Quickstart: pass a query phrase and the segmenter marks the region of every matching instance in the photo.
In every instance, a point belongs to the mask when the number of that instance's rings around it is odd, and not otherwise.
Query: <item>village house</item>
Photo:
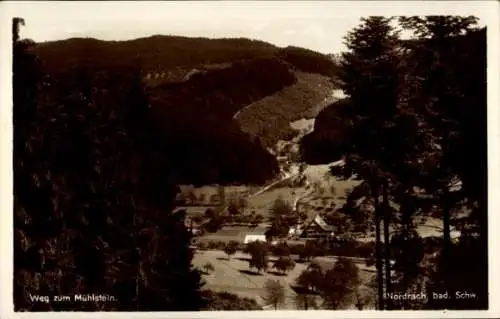
[[[186,217],[184,220],[184,225],[194,236],[201,235],[202,231],[201,228],[201,224],[196,223],[190,216],[186,216]]]
[[[312,220],[302,225],[297,226],[297,227],[290,230],[289,235],[305,238],[330,238],[334,237],[334,227],[326,222],[320,215],[316,215]]]

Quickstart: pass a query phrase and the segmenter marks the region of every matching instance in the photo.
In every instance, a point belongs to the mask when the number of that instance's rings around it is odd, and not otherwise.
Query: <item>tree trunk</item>
[[[451,207],[450,202],[451,199],[449,195],[450,195],[448,191],[445,191],[445,197],[443,203],[443,247],[442,260],[441,260],[443,268],[441,273],[444,275],[444,279],[445,289],[448,290],[449,284],[448,276],[449,270],[449,258],[451,242],[450,217],[450,211]]]
[[[384,229],[384,240],[385,278],[386,293],[391,293],[391,274],[390,251],[390,238],[389,233],[390,213],[390,209],[388,195],[388,183],[386,179],[383,183],[383,209],[384,217],[383,215]],[[386,308],[389,309],[391,308],[390,303],[390,298],[386,302]]]
[[[142,261],[141,250],[139,246],[138,247],[137,237],[138,231],[137,227],[136,210],[135,200],[134,200],[133,196],[130,196],[130,199],[132,207],[134,211],[133,218],[134,235],[133,236],[134,244],[136,249],[136,253],[138,258],[138,267],[136,273],[135,282],[136,306],[136,310],[139,310],[140,297],[139,280],[139,274],[143,274],[143,266]]]
[[[376,250],[375,254],[376,258],[377,280],[378,286],[378,310],[383,310],[384,309],[383,272],[382,266],[381,245],[380,215],[379,192],[377,185],[372,185],[372,193],[374,198],[375,214],[375,221],[376,239],[375,237],[376,243]]]

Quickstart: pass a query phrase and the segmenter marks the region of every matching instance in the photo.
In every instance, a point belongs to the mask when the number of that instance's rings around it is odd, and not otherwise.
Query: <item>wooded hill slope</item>
[[[179,182],[199,184],[212,183],[263,183],[272,178],[278,171],[278,166],[274,157],[269,154],[265,147],[289,130],[288,124],[291,114],[304,112],[315,103],[309,96],[319,99],[316,85],[335,75],[336,66],[330,58],[314,51],[294,47],[280,48],[264,42],[246,39],[214,39],[167,36],[152,37],[126,41],[104,41],[86,38],[78,38],[36,44],[33,51],[38,58],[47,83],[52,83],[64,91],[82,89],[81,95],[93,103],[95,92],[107,90],[107,85],[98,79],[108,73],[133,73],[136,81],[130,90],[140,90],[149,104],[151,116],[162,134],[162,143],[168,148]],[[233,120],[233,116],[240,110],[269,96],[274,96],[275,114],[272,120],[276,125],[259,139],[242,131],[239,122]],[[268,121],[269,105],[255,108],[249,116],[240,118],[246,126],[257,127]],[[56,92],[52,90],[51,97],[64,96],[67,92]],[[282,90],[295,91],[280,99]],[[296,86],[298,73],[302,74],[300,82],[302,86]],[[117,98],[106,94],[108,100]]]

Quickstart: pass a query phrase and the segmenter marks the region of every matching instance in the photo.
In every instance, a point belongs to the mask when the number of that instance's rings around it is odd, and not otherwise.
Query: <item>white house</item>
[[[250,235],[246,235],[244,240],[244,244],[247,244],[252,242],[259,241],[266,242],[266,236],[264,235],[248,234]]]

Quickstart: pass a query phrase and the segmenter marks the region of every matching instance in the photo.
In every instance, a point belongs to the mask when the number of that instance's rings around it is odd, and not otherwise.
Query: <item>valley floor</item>
[[[297,309],[295,302],[295,298],[296,294],[292,288],[292,286],[301,272],[307,268],[307,264],[297,263],[294,269],[284,276],[276,273],[272,270],[258,274],[250,270],[248,266],[248,255],[240,252],[237,253],[229,259],[224,252],[215,250],[209,251],[198,251],[193,260],[193,264],[200,269],[209,261],[214,267],[214,271],[208,274],[204,274],[203,278],[206,283],[204,288],[219,291],[226,291],[238,294],[242,297],[252,298],[256,300],[261,306],[265,307],[266,303],[262,298],[265,294],[264,284],[268,279],[279,280],[285,289],[285,302],[279,309],[293,310]],[[367,284],[374,275],[375,269],[372,267],[367,267],[362,263],[357,263],[360,270],[360,274],[363,284]],[[319,257],[314,259],[324,267],[332,267],[337,258],[333,256],[327,257]]]

